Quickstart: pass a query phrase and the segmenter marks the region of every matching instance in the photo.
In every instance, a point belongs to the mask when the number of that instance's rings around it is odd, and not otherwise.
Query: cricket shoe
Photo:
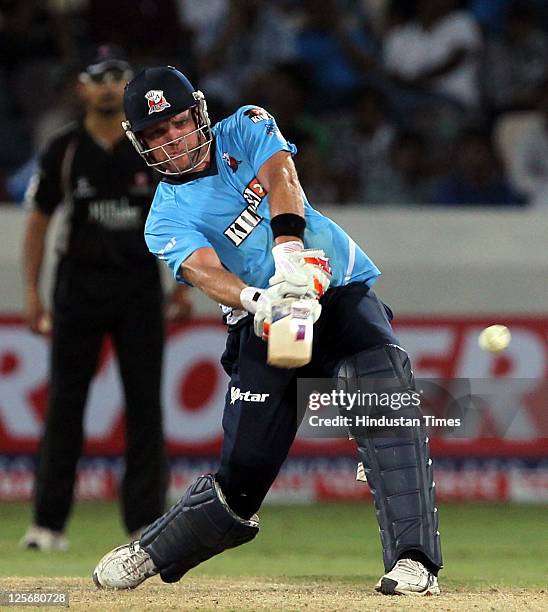
[[[61,551],[66,551],[69,547],[69,542],[62,532],[52,530],[47,528],[31,525],[19,543],[19,547],[29,550],[36,550],[44,552]]]
[[[378,582],[375,587],[377,591],[385,595],[416,595],[421,596],[440,595],[440,590],[437,578],[420,562],[409,559],[400,559],[391,571],[384,575]]]
[[[132,589],[136,587],[149,577],[153,576],[159,572],[148,553],[141,546],[137,540],[128,544],[115,548],[104,556],[97,565],[93,573],[93,581],[98,588],[115,589]]]

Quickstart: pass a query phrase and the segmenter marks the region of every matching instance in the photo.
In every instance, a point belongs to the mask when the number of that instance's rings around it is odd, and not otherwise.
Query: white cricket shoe
[[[385,595],[417,595],[421,596],[440,595],[440,590],[437,578],[420,562],[409,559],[400,559],[391,571],[381,577],[375,587],[377,591]]]
[[[38,550],[43,552],[62,551],[68,550],[69,546],[69,542],[62,532],[51,530],[47,528],[31,525],[19,543],[19,547],[30,550]]]
[[[117,589],[131,589],[136,587],[148,578],[159,572],[148,553],[140,547],[139,540],[115,548],[104,556],[97,565],[93,573],[93,580],[98,588]]]

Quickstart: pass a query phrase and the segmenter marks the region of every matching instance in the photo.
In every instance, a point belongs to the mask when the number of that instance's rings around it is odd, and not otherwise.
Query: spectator
[[[298,142],[298,155],[295,159],[296,166],[299,176],[300,181],[310,200],[315,205],[336,204],[339,202],[337,185],[332,174],[327,156],[322,155],[322,151],[318,144],[316,139],[311,132],[303,132],[301,135],[297,134],[295,141]]]
[[[83,112],[81,102],[76,90],[77,73],[75,66],[62,68],[55,82],[55,103],[41,114],[33,124],[31,137],[32,143],[32,152],[28,159],[7,176],[5,184],[8,198],[15,203],[22,203],[29,183],[38,166],[38,153],[43,150],[53,135],[73,120],[77,119]]]
[[[313,0],[304,0],[304,24],[297,40],[298,59],[310,68],[316,95],[314,101],[316,106],[327,107],[337,107],[349,101],[348,95],[362,87],[367,72],[376,67],[376,52],[373,39],[368,34],[364,24],[354,20],[352,15],[344,12],[336,0],[324,0],[320,3]]]
[[[338,178],[339,194],[338,201],[343,202],[361,201],[366,199],[371,176],[381,176],[389,163],[390,149],[396,134],[396,127],[388,115],[386,99],[382,94],[372,89],[364,89],[357,95],[354,109],[348,114],[332,122],[332,142],[344,143],[344,146],[332,147],[332,163]]]
[[[0,120],[0,138],[3,143],[10,143],[0,149],[0,168],[7,172],[14,172],[29,160],[32,150],[29,126],[48,105],[47,95],[49,83],[49,76],[55,61],[60,58],[51,15],[41,2],[6,0],[0,5],[0,102],[2,109]],[[29,90],[28,83],[32,83],[32,94]]]
[[[78,79],[79,71],[75,65],[68,65],[60,68],[53,83],[54,88],[53,103],[45,110],[34,124],[32,134],[34,151],[42,151],[53,135],[70,122],[79,119],[84,112],[81,98],[77,94]]]
[[[481,69],[484,101],[491,113],[496,114],[507,111],[529,109],[535,104],[539,94],[539,89],[548,75],[548,35],[537,24],[536,13],[533,6],[525,0],[515,0],[511,6],[507,29],[504,35],[487,41]]]
[[[511,175],[514,186],[526,195],[530,205],[548,207],[548,82],[546,82],[541,90],[538,106],[539,111],[543,119],[543,127],[539,130],[536,126],[531,128],[518,142],[514,153],[511,157],[510,166]]]
[[[277,123],[288,139],[299,147],[301,138],[305,136],[313,140],[321,155],[327,156],[330,137],[329,130],[323,122],[309,112],[311,85],[306,69],[298,64],[290,62],[276,64],[271,70],[259,74],[247,84],[245,91],[246,98],[266,109],[277,118]]]
[[[106,39],[124,47],[137,65],[149,63],[153,61],[169,63],[192,62],[190,39],[190,33],[180,21],[178,9],[175,0],[116,0],[87,0],[87,6],[82,15],[88,29],[88,36],[92,44],[99,44]]]
[[[7,193],[7,198],[12,202],[18,204],[22,203],[27,189],[30,182],[37,169],[38,165],[37,159],[34,155],[25,163],[20,166],[13,172],[6,177],[5,182],[5,189]]]
[[[405,205],[421,205],[429,203],[432,197],[433,181],[430,172],[425,139],[419,133],[406,132],[397,136],[390,147],[389,154],[385,164],[377,166],[374,171],[370,172],[363,194],[363,201],[368,204]]]
[[[384,0],[385,4],[385,30],[404,25],[416,18],[417,9],[416,4],[416,0],[409,2],[409,0]]]
[[[469,14],[455,9],[455,0],[419,0],[416,18],[399,26],[391,28],[386,35],[384,43],[384,61],[387,71],[402,85],[422,89],[426,92],[433,93],[450,100],[466,109],[475,109],[479,103],[479,93],[477,79],[477,57],[481,47],[481,34],[478,26]]]
[[[33,0],[22,2],[18,0],[4,0],[0,6],[0,66],[9,70],[18,70],[26,62],[45,58],[53,60],[60,57],[60,45],[56,36],[58,32],[55,26],[54,13],[47,9],[46,3]]]
[[[441,180],[434,194],[433,202],[438,204],[466,206],[484,205],[495,206],[514,206],[523,204],[524,200],[510,185],[502,170],[501,165],[495,153],[490,136],[482,130],[468,129],[461,134],[457,142],[456,167],[453,173]]]
[[[497,35],[501,35],[506,31],[509,12],[512,0],[470,0],[469,5],[469,9],[472,14],[487,36]]]
[[[200,59],[200,87],[208,93],[208,100],[224,102],[223,112],[234,110],[242,98],[242,89],[259,74],[268,70],[277,63],[293,60],[295,53],[295,40],[296,32],[293,19],[287,7],[282,4],[272,3],[265,0],[233,0],[226,5],[225,10],[217,10],[217,19],[210,23],[209,28],[202,28],[195,42],[194,52]]]

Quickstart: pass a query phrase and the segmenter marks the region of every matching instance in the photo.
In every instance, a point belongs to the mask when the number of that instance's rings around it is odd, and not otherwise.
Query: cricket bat
[[[300,368],[310,362],[312,355],[313,325],[313,301],[308,299],[287,298],[272,308],[272,320],[269,328],[267,358],[268,364],[280,368]]]

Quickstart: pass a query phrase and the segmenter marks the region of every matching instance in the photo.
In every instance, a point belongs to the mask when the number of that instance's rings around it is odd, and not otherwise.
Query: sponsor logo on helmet
[[[236,159],[225,152],[224,151],[221,158],[225,161],[232,171],[232,172],[236,172],[238,170],[238,166],[241,164],[241,160],[236,160]]]
[[[255,108],[249,109],[244,112],[244,115],[248,117],[253,123],[258,123],[262,121],[270,119],[271,117],[267,111],[262,108],[257,107]]]
[[[145,95],[146,101],[147,99],[149,109],[148,112],[149,115],[155,112],[160,112],[167,108],[171,108],[171,104],[164,98],[163,90],[149,90]]]

